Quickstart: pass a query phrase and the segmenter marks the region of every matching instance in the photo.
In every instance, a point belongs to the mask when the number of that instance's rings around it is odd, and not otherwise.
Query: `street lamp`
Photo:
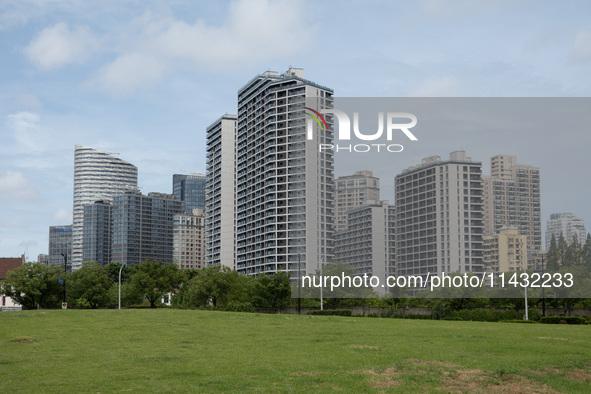
[[[64,289],[64,295],[63,302],[66,303],[66,279],[65,277],[67,273],[67,253],[61,253],[61,254],[64,258],[64,279],[63,283]]]
[[[545,293],[545,289],[543,285],[542,288],[542,292],[543,310],[543,316],[546,316],[546,306]],[[544,254],[541,254],[542,270],[542,281],[544,277]]]
[[[300,255],[298,252],[298,315],[302,314],[301,313],[301,262]]]
[[[121,277],[123,265],[122,263],[119,272],[119,280],[118,299],[119,303],[118,305],[118,309],[121,309]]]

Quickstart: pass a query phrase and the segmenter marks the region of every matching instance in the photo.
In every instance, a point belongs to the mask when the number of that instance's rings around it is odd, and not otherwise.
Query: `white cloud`
[[[82,63],[98,48],[99,42],[89,31],[88,27],[78,26],[71,30],[67,24],[62,22],[43,30],[24,50],[28,58],[40,68],[45,70],[56,69],[71,63]]]
[[[414,97],[447,97],[460,96],[461,94],[460,84],[455,77],[444,77],[440,78],[432,78],[424,80],[421,84],[411,91],[407,96]]]
[[[27,150],[31,150],[35,151],[43,149],[45,145],[44,142],[46,139],[46,134],[39,126],[40,116],[35,113],[24,111],[22,111],[15,114],[7,115],[7,124],[14,132],[15,138],[20,145]]]
[[[98,82],[101,88],[118,93],[128,93],[140,87],[151,84],[160,79],[161,76],[165,69],[163,62],[156,57],[148,54],[140,53],[133,53],[120,56],[113,62],[105,66],[100,70]]]
[[[114,61],[104,66],[99,72],[95,82],[100,88],[118,93],[125,93],[155,83],[167,72],[176,69],[202,70],[224,72],[234,71],[247,67],[265,63],[271,59],[276,61],[282,57],[295,54],[311,44],[314,31],[313,27],[309,25],[301,2],[281,0],[277,1],[263,0],[237,0],[229,4],[226,20],[220,25],[209,25],[200,19],[191,24],[168,15],[156,14],[148,12],[130,23],[130,29],[140,31],[133,31],[125,49]]]
[[[587,60],[591,59],[591,31],[587,30],[582,30],[576,35],[573,46],[572,52],[575,59],[580,60]]]
[[[41,102],[37,96],[32,94],[20,94],[20,95],[16,97],[15,102],[16,106],[23,107],[32,109],[36,109],[42,107],[42,103]]]
[[[54,219],[62,223],[71,223],[73,219],[72,220],[72,215],[68,210],[64,209],[59,209],[54,216]]]
[[[13,200],[17,200],[33,198],[37,195],[37,191],[32,186],[29,182],[20,172],[6,171],[0,171],[0,196],[2,199]]]

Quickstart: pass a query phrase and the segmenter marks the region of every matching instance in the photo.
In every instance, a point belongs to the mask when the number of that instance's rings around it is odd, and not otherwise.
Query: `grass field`
[[[277,391],[288,392],[341,390],[346,392],[417,391],[452,392],[473,391],[514,392],[591,392],[591,326],[581,326],[358,318],[352,317],[273,315],[159,309],[155,310],[62,310],[6,312],[0,314],[0,392],[96,392],[129,391],[146,392]]]

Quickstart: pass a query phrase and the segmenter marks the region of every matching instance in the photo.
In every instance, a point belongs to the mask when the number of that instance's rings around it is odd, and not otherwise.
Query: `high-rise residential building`
[[[72,248],[71,255],[72,269],[76,270],[81,266],[83,259],[83,237],[84,205],[91,204],[100,199],[110,200],[116,194],[137,188],[138,172],[135,166],[109,153],[100,151],[86,146],[76,145],[74,160],[74,182]]]
[[[540,173],[539,168],[529,165],[517,164],[517,156],[503,155],[498,155],[491,158],[491,176],[483,176],[484,188],[484,203],[485,209],[484,216],[485,234],[491,236],[496,234],[504,227],[518,228],[519,234],[528,236],[528,251],[534,253],[540,250],[542,245],[541,223],[540,186]]]
[[[182,203],[176,199],[173,194],[155,193],[150,193],[146,196],[137,190],[115,195],[113,199],[113,212],[112,261],[128,265],[138,264],[150,260],[160,261],[165,264],[173,264],[173,219],[175,215],[180,213]]]
[[[346,228],[335,233],[335,261],[348,264],[355,270],[356,276],[365,274],[377,276],[384,284],[387,276],[395,274],[395,241],[394,237],[395,217],[394,207],[390,205],[388,201],[369,201],[364,205],[348,210],[348,222]]]
[[[63,266],[67,258],[67,264],[70,269],[71,265],[71,255],[73,234],[72,225],[65,226],[49,226],[49,264],[59,265]]]
[[[319,144],[332,144],[332,116],[326,116],[327,131],[310,122],[312,130],[308,138],[306,121],[308,108],[318,111],[333,107],[333,90],[303,78],[303,69],[290,68],[287,72],[280,74],[269,71],[255,77],[238,91],[238,113],[236,137],[236,219],[236,264],[238,273],[255,275],[289,271],[293,279],[297,278],[298,272],[313,273],[320,261],[329,261],[333,260],[334,212],[333,152],[320,152]]]
[[[358,171],[351,175],[339,177],[335,179],[335,206],[336,220],[335,231],[340,231],[347,228],[347,210],[364,205],[368,201],[379,201],[380,197],[379,178],[374,177],[372,171]]]
[[[505,228],[499,231],[496,235],[483,237],[484,251],[484,259],[485,271],[499,273],[499,272],[520,271],[525,270],[528,266],[527,239],[527,235],[520,235],[517,229]]]
[[[173,222],[173,260],[179,269],[200,269],[204,267],[204,254],[205,250],[204,235],[204,211],[201,209],[193,209],[192,213],[183,213],[174,215]]]
[[[549,249],[553,234],[557,242],[561,234],[568,243],[572,243],[574,238],[576,238],[579,244],[585,244],[587,234],[585,226],[584,220],[571,213],[552,213],[547,223],[545,238],[546,249]]]
[[[173,174],[173,193],[179,201],[182,201],[184,206],[184,212],[191,213],[193,209],[199,209],[203,210],[205,208],[206,180],[206,176],[199,173],[194,173],[190,174]]]
[[[49,255],[47,254],[39,254],[38,257],[38,262],[43,265],[46,266],[50,265],[49,264]]]
[[[205,265],[226,266],[236,270],[236,240],[235,235],[236,217],[235,213],[236,193],[236,127],[237,117],[233,115],[224,115],[207,128],[207,175],[205,221]]]
[[[111,262],[111,250],[113,226],[113,222],[112,211],[113,207],[111,202],[107,200],[99,200],[84,206],[83,237],[83,262],[91,261],[95,261],[103,265],[107,264]]]
[[[483,192],[481,163],[472,161],[463,151],[451,152],[449,161],[442,161],[439,156],[433,156],[423,159],[422,163],[405,170],[395,178],[396,233],[396,275],[421,275],[459,272],[463,273],[468,272],[479,273],[483,272]]]

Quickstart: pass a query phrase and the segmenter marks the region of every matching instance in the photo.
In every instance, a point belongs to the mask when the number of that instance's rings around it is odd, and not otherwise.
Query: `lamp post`
[[[64,289],[64,293],[63,302],[66,303],[66,279],[65,277],[67,273],[67,253],[63,253],[61,254],[64,258],[64,279],[63,283]]]
[[[298,315],[302,314],[301,313],[301,262],[300,255],[298,252]]]
[[[123,265],[122,263],[119,272],[119,280],[118,297],[118,309],[121,309],[121,277]]]
[[[546,309],[545,290],[543,285],[542,287],[542,292],[543,310],[543,316],[546,316]],[[544,254],[541,254],[542,270],[542,279],[543,281],[544,273]]]
[[[525,288],[525,320],[529,320],[528,309],[528,302],[527,285]],[[524,263],[524,268],[523,272],[525,273],[527,268]]]
[[[320,309],[323,310],[323,268],[323,256],[321,256],[320,267],[320,278],[321,282],[320,291]]]

